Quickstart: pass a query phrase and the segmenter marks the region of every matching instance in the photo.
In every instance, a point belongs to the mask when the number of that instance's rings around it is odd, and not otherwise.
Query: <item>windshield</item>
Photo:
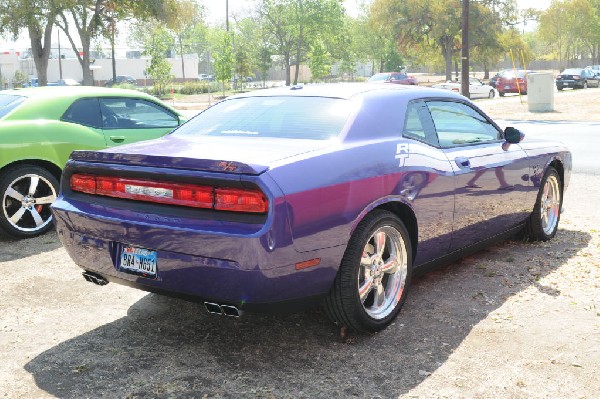
[[[390,75],[391,74],[385,73],[381,73],[374,75],[370,78],[369,77],[368,81],[384,81],[388,79]]]
[[[15,108],[22,102],[24,101],[26,97],[14,95],[0,95],[0,119],[6,115]]]
[[[252,97],[240,98],[224,101],[211,107],[177,129],[173,134],[187,136],[211,136],[230,137],[234,136],[324,140],[333,138],[339,135],[348,117],[351,108],[348,100],[320,97],[273,96],[275,97]]]

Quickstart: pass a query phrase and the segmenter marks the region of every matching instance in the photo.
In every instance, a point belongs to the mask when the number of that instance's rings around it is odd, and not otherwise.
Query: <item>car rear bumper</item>
[[[196,228],[169,226],[156,222],[147,223],[109,218],[94,210],[94,205],[74,202],[60,198],[53,204],[53,212],[59,237],[69,255],[77,265],[84,269],[98,274],[110,281],[144,290],[192,299],[231,304],[243,309],[253,308],[290,301],[300,301],[304,298],[321,297],[328,292],[337,272],[345,247],[340,246],[304,253],[295,252],[291,239],[275,234],[273,229],[265,228],[255,232],[217,233]],[[123,271],[119,266],[121,250],[128,245],[156,251],[157,267],[156,278],[149,278]],[[297,270],[297,263],[319,258],[321,263],[313,267]]]

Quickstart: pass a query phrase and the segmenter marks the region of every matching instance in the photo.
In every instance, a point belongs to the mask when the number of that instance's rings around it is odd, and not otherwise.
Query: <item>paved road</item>
[[[540,121],[508,121],[498,121],[500,127],[513,126],[519,129],[525,133],[527,137],[553,140],[565,143],[569,148],[573,155],[573,172],[587,174],[600,175],[600,157],[597,156],[597,149],[600,148],[600,122]]]

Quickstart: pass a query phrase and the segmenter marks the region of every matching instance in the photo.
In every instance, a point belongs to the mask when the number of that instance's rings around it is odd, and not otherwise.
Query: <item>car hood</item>
[[[181,169],[234,173],[241,174],[260,174],[269,169],[271,164],[278,163],[285,159],[319,150],[331,145],[331,141],[269,138],[225,137],[210,137],[210,136],[187,138],[171,135],[159,139],[131,144],[100,151],[74,151],[71,155],[71,159],[82,161],[112,163],[153,167],[165,167]]]

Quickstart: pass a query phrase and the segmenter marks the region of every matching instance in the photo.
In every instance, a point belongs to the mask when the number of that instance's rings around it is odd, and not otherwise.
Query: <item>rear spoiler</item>
[[[224,160],[202,159],[179,157],[148,155],[122,153],[78,150],[72,152],[70,156],[70,160],[79,161],[101,163],[107,163],[127,165],[190,170],[197,171],[205,171],[238,174],[258,175],[266,171],[268,167],[264,165],[254,165],[231,161]]]

